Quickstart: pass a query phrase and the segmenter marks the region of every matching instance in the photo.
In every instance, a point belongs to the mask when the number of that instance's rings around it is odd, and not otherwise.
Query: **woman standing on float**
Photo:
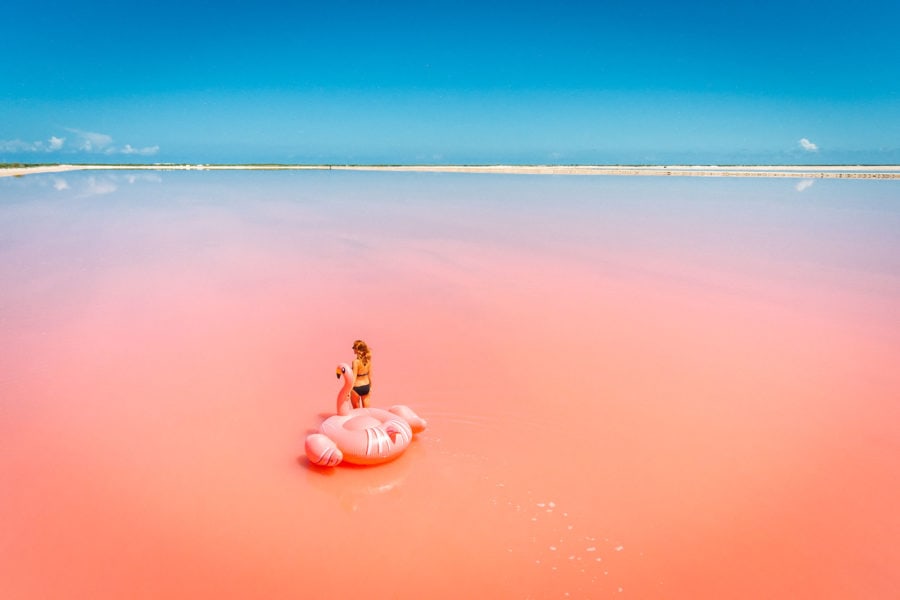
[[[353,344],[352,348],[356,355],[353,361],[352,366],[354,380],[351,396],[351,403],[354,408],[369,408],[369,402],[368,398],[371,390],[371,383],[372,367],[371,352],[366,343],[361,340],[356,340]]]

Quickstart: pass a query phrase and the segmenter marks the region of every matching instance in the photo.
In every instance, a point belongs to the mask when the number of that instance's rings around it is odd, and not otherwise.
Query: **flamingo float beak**
[[[342,373],[342,369],[339,367],[337,367],[336,370],[336,378],[340,379]]]

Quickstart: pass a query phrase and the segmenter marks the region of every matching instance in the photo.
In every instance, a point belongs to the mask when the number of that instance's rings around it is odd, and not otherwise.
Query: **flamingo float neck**
[[[338,393],[336,400],[336,414],[341,415],[349,415],[352,408],[351,397],[351,390],[353,383],[353,372],[351,367],[347,363],[342,363],[338,365],[336,373],[339,377],[343,377],[344,381],[342,387]]]

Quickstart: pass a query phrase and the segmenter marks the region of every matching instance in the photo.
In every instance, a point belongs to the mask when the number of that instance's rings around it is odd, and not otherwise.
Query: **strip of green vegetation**
[[[30,168],[35,167],[58,166],[60,163],[6,163],[0,162],[0,168]]]
[[[382,168],[425,167],[432,166],[441,168],[464,167],[486,168],[504,166],[531,168],[547,167],[552,168],[580,167],[587,168],[595,167],[612,168],[676,168],[681,167],[750,168],[845,168],[849,169],[858,168],[896,167],[899,165],[879,164],[826,164],[806,165],[800,164],[778,165],[740,165],[736,164],[694,165],[626,164],[510,164],[468,163],[457,165],[446,164],[392,163],[363,164],[357,163],[312,164],[306,163],[65,163],[75,166],[87,166],[125,168],[131,167],[143,169],[151,168],[224,168],[294,168],[369,167]],[[60,166],[64,163],[32,163],[0,162],[0,169],[50,167]]]

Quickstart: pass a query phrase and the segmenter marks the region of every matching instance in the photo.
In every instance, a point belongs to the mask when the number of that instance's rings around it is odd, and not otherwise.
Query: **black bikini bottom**
[[[367,384],[356,387],[354,387],[353,390],[355,392],[360,396],[367,396],[370,392],[370,384]]]

